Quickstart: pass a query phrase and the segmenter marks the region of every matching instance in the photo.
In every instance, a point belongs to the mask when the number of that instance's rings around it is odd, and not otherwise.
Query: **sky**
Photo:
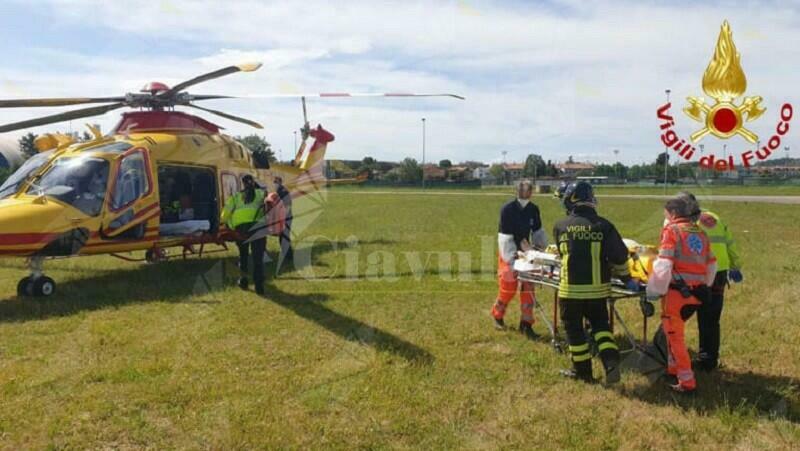
[[[777,126],[781,104],[800,99],[800,1],[541,1],[335,1],[271,2],[252,0],[128,0],[119,2],[78,0],[0,1],[0,50],[6,63],[0,66],[0,98],[119,95],[137,91],[149,80],[171,84],[231,64],[260,60],[264,66],[257,72],[236,74],[191,88],[193,94],[257,95],[332,92],[376,92],[457,93],[467,100],[444,98],[308,99],[310,122],[322,125],[337,137],[329,147],[328,159],[360,159],[368,155],[381,160],[422,159],[422,117],[426,118],[426,161],[503,161],[522,161],[531,152],[557,162],[571,157],[578,161],[639,163],[650,162],[663,150],[655,110],[666,101],[665,89],[671,89],[677,132],[686,137],[700,125],[679,112],[688,96],[703,96],[700,80],[711,58],[722,21],[729,20],[748,83],[746,95],[761,95],[768,112],[747,127],[767,139]],[[204,102],[203,106],[250,118],[266,126],[260,131],[220,118],[206,116],[234,136],[256,132],[265,136],[282,159],[293,155],[294,132],[303,124],[300,102],[295,99],[242,99]],[[86,122],[99,123],[107,131],[119,120],[118,112],[95,118],[30,130],[37,133],[59,130],[81,130]],[[0,112],[0,123],[12,122],[64,110],[60,109],[7,109]],[[706,151],[749,148],[745,141],[738,137],[725,140],[705,138]],[[800,156],[800,117],[783,143]]]

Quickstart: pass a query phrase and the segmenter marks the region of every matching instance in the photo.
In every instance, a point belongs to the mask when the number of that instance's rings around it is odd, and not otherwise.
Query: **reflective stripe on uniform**
[[[575,353],[589,352],[589,347],[588,343],[585,343],[581,345],[569,345],[569,348],[570,352]]]
[[[603,338],[607,338],[613,340],[613,334],[609,331],[601,331],[594,334],[595,341],[596,340],[600,341],[599,340]]]
[[[675,261],[689,263],[695,263],[702,264],[707,263],[708,257],[704,255],[682,255],[676,256],[673,260]]]
[[[615,342],[611,341],[607,341],[598,345],[598,349],[599,351],[603,351],[608,349],[612,349],[617,350],[619,349]]]
[[[701,282],[705,283],[706,279],[706,275],[679,273],[681,274],[673,274],[673,280],[679,281],[683,280],[684,281],[688,281]]]
[[[560,287],[558,294],[560,298],[567,299],[604,299],[608,298],[611,294],[611,289],[600,290],[588,292],[581,292],[575,291],[571,289],[561,289]]]
[[[627,261],[626,263],[612,265],[612,271],[617,275],[629,275],[630,273],[630,269]]]
[[[580,362],[588,360],[589,360],[593,357],[587,352],[584,354],[577,355],[573,354],[572,357],[572,361],[575,362]]]
[[[600,259],[601,255],[601,242],[592,242],[590,246],[591,248],[592,270],[592,284],[597,285],[601,284],[601,277],[600,273],[601,267],[601,263]]]

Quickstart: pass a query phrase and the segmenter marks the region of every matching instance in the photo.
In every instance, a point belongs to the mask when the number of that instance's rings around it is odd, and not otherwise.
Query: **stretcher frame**
[[[646,299],[646,295],[644,291],[635,292],[625,289],[620,280],[614,280],[612,284],[612,293],[607,300],[609,312],[609,324],[611,333],[615,334],[615,325],[618,323],[622,330],[623,335],[631,347],[619,352],[624,355],[635,352],[650,353],[647,349],[648,318],[653,315],[654,308],[649,311],[649,316],[645,310],[653,307]],[[520,282],[527,282],[539,287],[546,287],[554,289],[554,299],[551,319],[536,296],[535,307],[549,331],[551,336],[551,344],[555,351],[563,354],[567,348],[566,338],[560,334],[558,323],[559,317],[559,298],[558,291],[560,279],[554,270],[556,266],[551,266],[549,270],[545,269],[529,271],[515,271]],[[642,333],[642,339],[638,340],[635,335],[626,324],[616,306],[616,302],[624,299],[635,299],[639,301],[643,320]]]

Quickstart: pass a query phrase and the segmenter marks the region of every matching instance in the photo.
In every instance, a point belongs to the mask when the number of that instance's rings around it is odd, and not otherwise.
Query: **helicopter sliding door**
[[[145,149],[137,148],[125,153],[117,162],[115,176],[110,186],[110,195],[107,202],[100,232],[101,237],[105,239],[142,239],[148,230],[147,223],[157,219],[159,214],[159,202],[155,193],[150,162]]]

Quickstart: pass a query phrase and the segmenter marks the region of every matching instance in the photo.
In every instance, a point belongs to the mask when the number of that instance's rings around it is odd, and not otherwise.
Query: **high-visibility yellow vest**
[[[711,244],[711,249],[716,258],[718,271],[741,268],[741,261],[736,244],[730,231],[727,227],[720,219],[718,215],[708,210],[703,210],[698,221],[698,224],[708,237]]]
[[[265,218],[264,202],[265,198],[265,192],[260,189],[256,189],[254,199],[250,202],[246,204],[243,191],[237,193],[226,201],[221,217],[221,222],[225,223],[231,229],[235,229],[242,224],[253,223]]]

